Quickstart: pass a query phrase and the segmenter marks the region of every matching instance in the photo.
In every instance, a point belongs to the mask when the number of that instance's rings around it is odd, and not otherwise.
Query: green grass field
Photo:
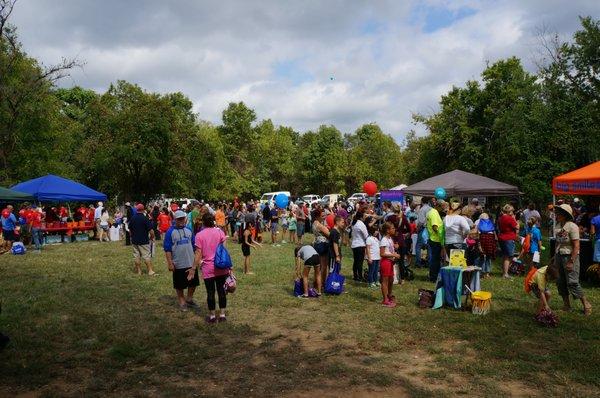
[[[494,292],[491,314],[481,317],[457,309],[424,310],[417,307],[417,288],[433,288],[419,268],[416,279],[394,289],[400,305],[394,309],[380,307],[380,292],[349,281],[343,296],[304,300],[293,298],[293,246],[285,243],[280,247],[267,246],[253,252],[254,276],[238,275],[238,291],[229,297],[228,324],[205,325],[205,290],[201,284],[195,299],[204,305],[199,313],[178,311],[163,253],[154,258],[159,277],[138,276],[133,273],[130,249],[122,244],[89,242],[45,247],[41,255],[0,256],[0,297],[3,301],[0,330],[12,337],[11,343],[0,355],[0,396],[240,396],[347,396],[351,397],[446,396],[597,396],[600,385],[600,289],[583,286],[595,307],[591,318],[581,315],[579,302],[574,313],[558,312],[561,324],[555,329],[545,329],[533,322],[534,300],[524,294],[522,277],[509,281],[496,277],[483,281],[482,289]],[[229,244],[236,266],[242,265],[239,245]],[[346,276],[351,268],[350,250],[345,251],[344,269]],[[555,293],[551,306],[561,308]]]

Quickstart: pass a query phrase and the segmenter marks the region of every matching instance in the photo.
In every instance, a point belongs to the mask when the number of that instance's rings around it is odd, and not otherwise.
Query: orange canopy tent
[[[598,161],[589,165],[554,178],[552,182],[552,189],[553,195],[600,195],[600,161]]]

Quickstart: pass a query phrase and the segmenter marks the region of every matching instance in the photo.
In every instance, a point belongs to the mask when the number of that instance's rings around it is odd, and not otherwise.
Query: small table
[[[480,290],[480,274],[481,268],[475,266],[463,267],[451,266],[441,267],[436,284],[436,297],[433,309],[441,308],[445,304],[457,309],[462,307],[462,295],[470,296],[469,290],[474,291]],[[465,289],[466,285],[469,289]]]

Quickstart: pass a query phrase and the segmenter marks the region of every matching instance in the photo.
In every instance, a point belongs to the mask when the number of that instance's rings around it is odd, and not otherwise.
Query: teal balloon
[[[277,207],[283,209],[287,207],[289,203],[289,199],[288,196],[282,193],[279,193],[275,198],[275,203]]]
[[[434,192],[435,198],[438,199],[446,199],[446,192],[444,188],[442,187],[437,187]]]

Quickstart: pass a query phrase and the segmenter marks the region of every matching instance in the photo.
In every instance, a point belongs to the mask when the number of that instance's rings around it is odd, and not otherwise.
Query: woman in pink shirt
[[[518,236],[519,226],[514,215],[514,207],[507,203],[502,210],[502,214],[498,219],[497,223],[499,232],[498,236],[500,248],[503,256],[503,278],[510,278],[508,271],[510,266],[511,260],[514,255],[515,247],[515,242]]]
[[[227,302],[224,285],[230,270],[216,268],[214,265],[214,258],[218,245],[226,241],[226,236],[220,228],[215,227],[215,221],[214,216],[207,212],[202,217],[203,229],[195,235],[195,256],[194,265],[188,273],[188,279],[193,278],[196,269],[200,266],[207,293],[207,302],[210,315],[205,319],[209,323],[217,323],[216,309],[215,292],[217,292],[219,303],[219,313],[218,322],[226,322],[225,310]]]

